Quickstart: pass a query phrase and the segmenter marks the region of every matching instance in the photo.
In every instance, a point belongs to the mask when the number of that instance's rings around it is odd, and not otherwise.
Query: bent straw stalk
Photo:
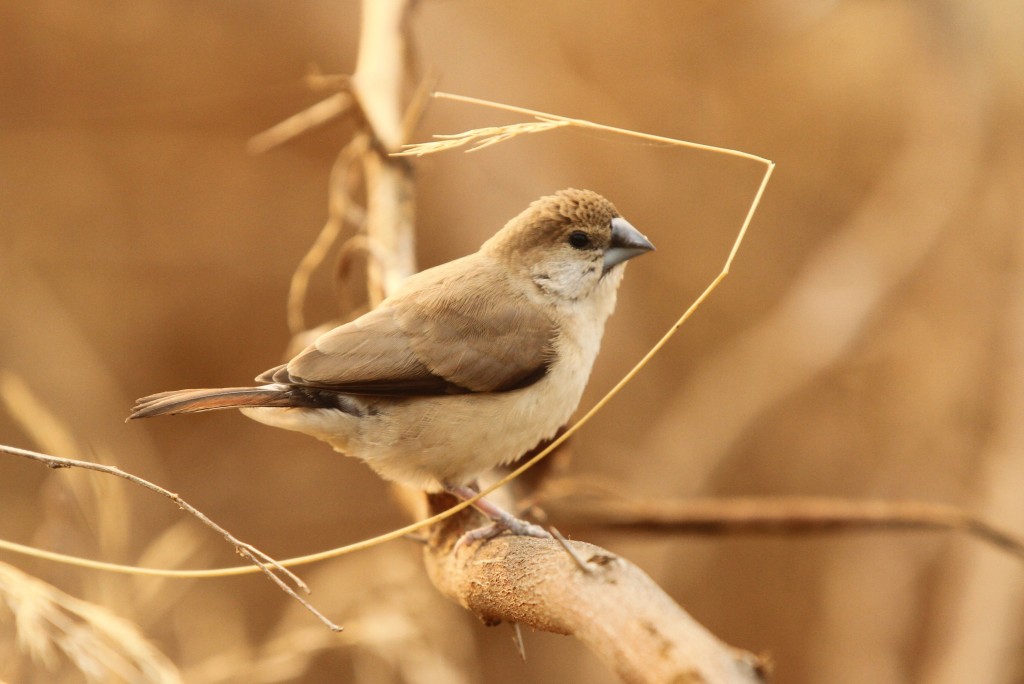
[[[435,136],[439,140],[411,145],[393,156],[419,156],[456,148],[471,144],[470,151],[507,141],[523,135],[570,127],[604,131],[638,139],[691,149],[734,156],[764,164],[765,171],[721,271],[644,356],[586,413],[544,449],[504,477],[475,496],[431,517],[371,538],[341,547],[281,561],[275,565],[294,567],[353,553],[400,538],[453,516],[513,480],[545,458],[578,431],[630,382],[669,341],[726,277],[743,241],[775,166],[774,162],[750,153],[665,137],[466,96],[435,91],[432,97],[492,108],[533,117],[537,121],[497,127],[482,128],[451,135]],[[267,569],[255,566],[244,566],[207,570],[169,570],[165,571],[112,564],[101,564],[69,556],[48,553],[45,557],[71,564],[129,574],[157,574],[164,577],[206,578],[250,574]],[[27,547],[4,543],[3,548],[31,555],[42,555],[27,551]]]

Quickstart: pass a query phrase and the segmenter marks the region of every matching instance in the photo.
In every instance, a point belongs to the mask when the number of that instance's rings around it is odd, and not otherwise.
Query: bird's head
[[[512,270],[525,273],[541,292],[549,296],[570,301],[586,298],[603,282],[607,282],[613,291],[621,277],[625,261],[655,248],[650,241],[623,218],[609,201],[593,191],[570,188],[538,199],[487,242],[481,250],[488,251],[508,264]]]

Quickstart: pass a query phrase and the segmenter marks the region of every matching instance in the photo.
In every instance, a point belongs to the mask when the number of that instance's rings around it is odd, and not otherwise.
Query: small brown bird
[[[653,249],[653,245],[621,216],[609,201],[589,190],[568,189],[537,200],[483,244],[478,252],[411,276],[373,311],[326,333],[287,363],[257,376],[257,387],[179,390],[144,397],[135,404],[130,419],[237,407],[251,419],[276,427],[303,432],[329,443],[339,452],[362,459],[383,478],[430,491],[445,490],[464,500],[473,494],[474,479],[485,471],[516,459],[567,423],[582,397],[627,260]],[[547,536],[545,531],[517,519],[483,499],[477,505],[496,525],[476,534],[479,539],[507,529],[514,533]]]

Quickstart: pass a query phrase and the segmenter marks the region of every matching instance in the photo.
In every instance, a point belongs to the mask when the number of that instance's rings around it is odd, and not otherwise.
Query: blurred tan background
[[[634,497],[792,494],[928,500],[962,505],[1011,530],[1024,534],[1024,149],[1024,7],[1013,2],[519,2],[423,0],[412,19],[417,69],[436,69],[441,89],[763,155],[779,164],[731,276],[664,352],[575,440],[571,474],[612,482]],[[246,139],[325,96],[302,85],[310,64],[327,73],[352,73],[358,42],[358,2],[43,1],[0,3],[0,348],[0,443],[110,462],[174,490],[241,538],[280,558],[342,545],[407,522],[386,486],[363,466],[308,438],[264,428],[232,412],[123,424],[134,398],[164,389],[242,384],[279,361],[286,343],[285,302],[289,278],[327,216],[326,176],[350,129],[330,124],[264,156],[247,155]],[[779,682],[1024,682],[1024,565],[975,541],[942,533],[875,532],[797,538],[591,537],[642,566],[696,618],[732,645],[772,655]],[[335,638],[262,577],[201,581],[129,579],[1,554],[6,562],[134,622],[189,682],[611,682],[613,677],[572,639],[527,633],[525,664],[516,655],[508,626],[487,629],[439,597],[426,582],[415,543],[396,544],[302,570],[318,607],[347,628]],[[763,171],[752,162],[593,134],[557,130],[467,155],[455,151],[416,160],[418,255],[423,268],[468,253],[535,197],[571,185],[604,193],[659,249],[631,265],[584,403],[589,405],[641,356],[720,269]],[[6,456],[0,459],[0,537],[116,562],[204,568],[238,563],[228,545],[162,499],[97,474],[57,471]],[[81,680],[60,657],[52,670],[17,654],[11,610],[0,607],[0,679],[12,682]],[[416,139],[522,119],[453,103],[431,102]],[[329,267],[317,274],[307,311],[316,323],[340,314]]]

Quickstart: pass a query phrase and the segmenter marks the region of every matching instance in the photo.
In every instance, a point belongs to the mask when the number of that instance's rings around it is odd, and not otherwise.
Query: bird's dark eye
[[[574,249],[583,249],[590,245],[590,238],[584,231],[573,231],[568,238],[568,242]]]

